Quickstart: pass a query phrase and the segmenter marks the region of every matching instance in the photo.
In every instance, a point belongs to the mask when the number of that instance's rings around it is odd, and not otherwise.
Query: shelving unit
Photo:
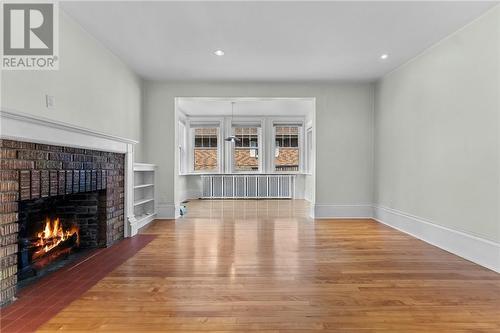
[[[150,187],[154,186],[154,184],[142,184],[140,185],[135,185],[134,188],[135,189]]]
[[[134,212],[136,227],[138,229],[144,226],[153,220],[157,213],[156,207],[157,205],[156,199],[155,174],[156,166],[152,164],[136,163],[134,165]]]

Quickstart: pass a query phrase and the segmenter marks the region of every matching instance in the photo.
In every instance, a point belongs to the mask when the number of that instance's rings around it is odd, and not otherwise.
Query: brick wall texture
[[[290,167],[299,165],[299,149],[297,148],[286,148],[281,147],[280,149],[279,147],[279,153],[278,157],[275,157],[275,165],[278,166],[288,166]]]
[[[254,170],[258,169],[259,163],[258,158],[254,157],[252,157],[250,153],[250,149],[235,149],[235,166],[237,170]]]
[[[124,155],[115,153],[75,148],[8,140],[0,140],[0,305],[10,301],[15,295],[17,282],[18,220],[18,201],[27,200],[59,195],[105,190],[106,195],[104,208],[100,213],[107,247],[124,237]]]
[[[196,148],[194,151],[194,170],[216,170],[218,166],[217,159],[217,148]]]

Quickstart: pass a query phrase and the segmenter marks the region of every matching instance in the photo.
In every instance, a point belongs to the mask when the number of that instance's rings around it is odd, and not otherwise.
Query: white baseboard
[[[330,204],[315,204],[312,211],[313,217],[317,219],[333,219],[337,218],[342,219],[373,218],[373,206],[369,204],[342,205]]]
[[[156,216],[156,214],[149,214],[151,215],[141,217],[131,216],[127,218],[129,227],[130,227],[130,233],[128,237],[132,237],[138,233],[139,229],[145,226],[154,220]]]
[[[142,219],[138,220],[137,224],[137,228],[140,229],[145,226],[152,222],[156,217],[156,214],[152,214]]]
[[[177,212],[176,206],[172,203],[159,203],[157,208],[158,212],[157,217],[159,219],[175,219],[176,217],[176,210]]]
[[[484,239],[459,231],[444,227],[427,220],[400,211],[385,207],[374,206],[374,219],[379,222],[401,231],[435,246],[490,269],[500,273],[500,244],[489,240]]]

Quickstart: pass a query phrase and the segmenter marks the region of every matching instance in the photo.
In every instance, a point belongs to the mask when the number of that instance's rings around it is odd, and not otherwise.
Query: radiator
[[[202,175],[202,198],[251,198],[255,199],[264,198],[293,198],[294,192],[295,180],[294,175]]]

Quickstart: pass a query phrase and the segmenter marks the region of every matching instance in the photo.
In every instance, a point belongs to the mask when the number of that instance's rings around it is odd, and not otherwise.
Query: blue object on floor
[[[187,207],[183,205],[181,205],[180,208],[180,215],[183,216],[187,214]]]

